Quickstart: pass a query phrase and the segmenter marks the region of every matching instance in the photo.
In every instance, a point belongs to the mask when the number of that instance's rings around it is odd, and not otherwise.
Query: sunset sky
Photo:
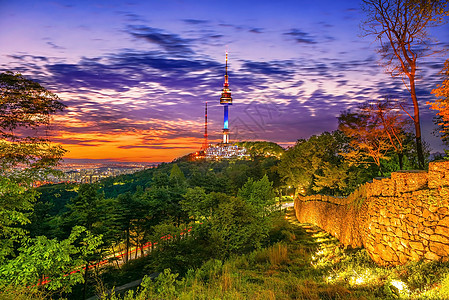
[[[52,140],[63,145],[68,151],[66,158],[156,162],[167,161],[199,149],[203,141],[204,103],[208,101],[210,141],[219,142],[223,119],[223,108],[218,104],[224,79],[225,50],[229,52],[229,80],[234,103],[230,108],[229,123],[231,140],[270,140],[285,146],[294,144],[297,139],[336,129],[339,112],[371,99],[377,99],[387,95],[395,98],[410,99],[401,80],[389,77],[380,65],[375,51],[379,44],[371,36],[363,37],[359,26],[365,17],[359,1],[298,0],[224,1],[139,0],[120,1],[116,0],[94,1],[0,0],[0,71],[15,71],[39,82],[59,96],[67,108],[54,118]],[[448,54],[427,58],[420,66],[418,89],[421,104],[423,135],[435,152],[443,150],[440,141],[432,135],[434,114],[424,102],[432,100],[430,92],[440,80],[438,75]],[[438,48],[449,48],[449,24],[430,30]]]

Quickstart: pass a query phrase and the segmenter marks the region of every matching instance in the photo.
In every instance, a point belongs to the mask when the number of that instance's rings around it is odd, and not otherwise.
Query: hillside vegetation
[[[135,261],[120,271],[106,270],[102,281],[95,282],[97,295],[102,299],[271,299],[447,299],[449,295],[449,264],[434,262],[430,263],[416,262],[396,268],[381,268],[374,264],[363,249],[347,249],[341,246],[336,239],[312,225],[297,223],[291,209],[287,215],[288,221],[280,215],[271,233],[272,241],[277,240],[275,243],[246,254],[232,256],[227,259],[209,259],[196,268],[191,268],[181,274],[166,267],[155,280],[146,275],[138,287],[119,293],[114,291],[114,287],[126,282],[143,275],[142,266],[150,264],[151,259],[147,257]],[[31,299],[29,294],[17,292],[14,296],[18,299]],[[172,250],[186,245],[173,243]],[[33,299],[44,299],[42,295],[34,294]]]
[[[170,290],[178,297],[196,298],[188,293],[198,290],[200,295],[219,286],[217,282],[204,280],[196,273],[205,268],[217,268],[216,278],[226,278],[228,270],[234,274],[260,272],[256,279],[233,281],[233,289],[220,289],[227,298],[258,296],[246,294],[253,289],[244,284],[260,284],[280,298],[298,298],[302,292],[292,292],[288,282],[308,280],[317,285],[310,290],[327,290],[336,286],[321,269],[310,268],[318,244],[301,237],[301,227],[289,228],[279,223],[279,205],[293,194],[327,193],[337,195],[346,194],[361,182],[371,179],[378,174],[379,168],[371,165],[350,165],[339,152],[347,146],[347,141],[339,131],[314,136],[307,140],[299,140],[295,146],[284,151],[273,143],[246,143],[247,147],[253,147],[251,160],[189,161],[182,159],[133,174],[108,178],[96,184],[64,184],[44,186],[34,190],[37,200],[27,212],[30,222],[18,225],[27,234],[21,243],[14,244],[14,249],[0,265],[0,286],[6,296],[18,291],[29,297],[42,293],[44,298],[85,299],[102,291],[140,279],[150,274],[163,274],[152,284],[147,278],[132,297],[166,297],[150,293],[160,293],[157,287],[161,280],[174,283]],[[272,269],[268,258],[266,267],[254,257],[267,255],[272,251],[287,252],[288,259],[283,259],[279,269]],[[362,289],[338,283],[344,295],[356,295]],[[376,286],[383,286],[388,282],[382,279],[380,283],[366,290],[370,294]],[[240,268],[239,260],[248,261],[248,269]],[[143,245],[153,245],[151,252],[144,252]],[[104,267],[98,265],[106,259],[110,261]],[[391,161],[386,160],[392,169],[398,169]],[[191,228],[188,235],[180,236],[187,228]],[[338,247],[334,247],[338,253],[346,253]],[[430,282],[437,282],[435,278],[429,279],[423,275]],[[257,287],[256,291],[264,291],[263,287]],[[251,269],[260,264],[262,269]],[[384,297],[386,292],[375,292]],[[124,253],[118,259],[114,259],[119,253]],[[313,297],[322,297],[321,291]],[[282,279],[276,280],[277,271]]]

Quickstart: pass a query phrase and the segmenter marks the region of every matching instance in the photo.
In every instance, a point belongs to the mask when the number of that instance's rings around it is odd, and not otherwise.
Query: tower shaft
[[[224,144],[228,144],[229,142],[229,136],[228,119],[228,105],[224,105],[224,117],[223,134],[223,142]]]

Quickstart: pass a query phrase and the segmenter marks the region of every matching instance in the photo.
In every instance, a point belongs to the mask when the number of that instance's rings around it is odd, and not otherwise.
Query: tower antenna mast
[[[205,103],[205,116],[204,133],[204,143],[202,149],[205,151],[208,147],[208,136],[207,127],[208,123],[207,116],[207,100]]]

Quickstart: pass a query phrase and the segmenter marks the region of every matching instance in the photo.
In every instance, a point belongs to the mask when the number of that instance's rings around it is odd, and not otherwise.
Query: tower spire
[[[228,53],[226,50],[225,66],[225,81],[224,85],[227,86],[229,86],[228,80],[228,76],[227,72],[228,66],[227,67],[228,61]]]

